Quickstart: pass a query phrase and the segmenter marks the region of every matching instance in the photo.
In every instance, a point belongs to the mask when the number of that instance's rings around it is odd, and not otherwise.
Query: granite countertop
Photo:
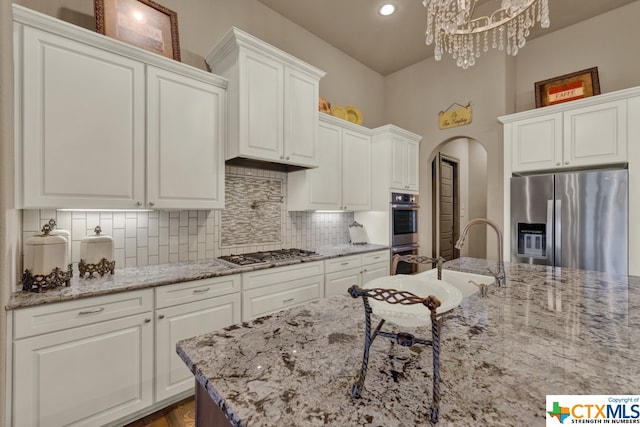
[[[461,305],[445,315],[441,335],[440,361],[442,382],[439,425],[545,426],[547,394],[603,394],[636,395],[640,387],[640,376],[636,368],[640,363],[640,277],[612,276],[579,270],[506,263],[507,288],[491,287],[487,299],[474,294],[462,300]],[[351,399],[350,389],[361,363],[364,335],[363,303],[344,294],[179,342],[177,352],[213,400],[225,413],[233,425],[246,426],[351,426],[360,425],[385,426],[428,425],[431,391],[431,349],[423,346],[403,348],[380,336],[372,345],[368,372],[361,400]],[[487,261],[465,258],[444,264],[445,268],[486,274]],[[415,335],[430,338],[429,330],[418,329]]]
[[[263,269],[279,267],[305,262],[319,261],[336,257],[387,249],[388,246],[371,244],[365,245],[343,244],[310,248],[318,253],[318,256],[301,259],[280,261],[271,263],[264,263],[241,267],[216,258],[203,260],[171,263],[150,266],[126,268],[116,268],[114,275],[107,274],[102,277],[96,274],[91,278],[80,278],[76,267],[69,287],[59,287],[41,292],[31,292],[18,290],[13,293],[5,307],[6,310],[96,296],[171,284]]]

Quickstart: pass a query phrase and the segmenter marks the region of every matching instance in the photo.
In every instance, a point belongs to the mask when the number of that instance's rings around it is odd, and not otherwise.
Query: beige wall
[[[640,37],[640,27],[637,22],[640,15],[640,0],[578,24],[565,28],[529,42],[518,54],[517,65],[516,112],[535,109],[534,82],[592,67],[598,67],[600,85],[602,93],[610,92],[640,85],[640,58],[637,41]]]
[[[443,142],[459,138],[467,138],[477,140],[487,150],[487,216],[498,223],[502,223],[502,129],[496,117],[505,113],[507,106],[505,81],[511,81],[513,69],[511,60],[492,50],[481,58],[471,70],[460,70],[448,57],[439,62],[429,59],[387,76],[385,84],[386,121],[423,136],[420,154],[420,195],[423,206],[428,207],[432,199],[431,160],[437,147]],[[471,101],[473,113],[471,124],[457,128],[438,130],[438,112],[446,110],[453,102],[465,105]],[[432,226],[431,209],[421,209],[420,222],[421,231],[420,236],[421,253],[432,255]],[[489,233],[487,238],[488,256],[497,258],[495,237]]]

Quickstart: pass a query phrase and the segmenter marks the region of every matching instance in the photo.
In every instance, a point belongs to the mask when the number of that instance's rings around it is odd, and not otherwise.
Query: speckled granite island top
[[[546,394],[638,394],[640,387],[640,277],[613,277],[577,270],[507,263],[507,288],[490,288],[487,299],[474,294],[445,316],[441,334],[441,397],[439,426],[545,426]],[[419,346],[404,348],[381,336],[374,341],[364,390],[360,400],[351,399],[350,389],[360,366],[363,348],[364,320],[362,302],[345,295],[338,295],[304,306],[179,342],[176,350],[207,394],[222,410],[233,426],[403,426],[428,425],[431,390],[431,348]],[[445,268],[486,273],[486,263],[470,258],[445,264]],[[420,335],[429,338],[428,332],[423,330]]]
[[[305,262],[319,261],[337,257],[388,249],[388,246],[370,244],[366,245],[341,244],[314,248],[308,248],[317,251],[318,256],[303,259],[289,260],[251,265],[242,267],[217,259],[198,260],[131,268],[117,268],[114,275],[107,274],[103,277],[96,275],[91,278],[80,278],[76,267],[69,287],[59,287],[41,292],[27,292],[19,290],[13,293],[5,308],[9,310],[25,307],[89,297],[177,283],[251,271],[262,269],[273,268]]]

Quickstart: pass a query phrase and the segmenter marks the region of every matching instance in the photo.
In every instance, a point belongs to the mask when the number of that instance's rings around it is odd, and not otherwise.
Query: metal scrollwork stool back
[[[439,366],[439,347],[440,321],[437,317],[437,308],[442,304],[433,294],[423,298],[410,292],[401,290],[377,288],[364,289],[354,285],[349,289],[349,293],[353,298],[362,297],[365,311],[365,339],[362,365],[356,381],[352,387],[351,393],[354,398],[360,398],[364,384],[368,365],[370,347],[377,336],[382,336],[390,339],[402,346],[410,347],[415,344],[427,345],[432,347],[433,361],[433,383],[432,402],[430,419],[432,423],[437,423],[440,397],[439,386],[440,381]],[[382,328],[386,321],[382,318],[372,333],[371,331],[371,315],[372,311],[368,298],[391,304],[407,305],[422,304],[430,311],[430,315],[432,334],[431,340],[418,338],[407,332],[396,332],[383,331]],[[395,275],[398,262],[419,263],[428,263],[437,264],[438,272],[438,279],[441,279],[441,273],[443,258],[432,258],[414,255],[394,255],[391,273]]]

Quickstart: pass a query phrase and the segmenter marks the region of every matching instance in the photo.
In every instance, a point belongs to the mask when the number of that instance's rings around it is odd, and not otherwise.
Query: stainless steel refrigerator
[[[557,173],[526,176],[515,176],[511,178],[511,247],[512,261],[600,271],[615,274],[628,274],[628,171],[624,169]]]

